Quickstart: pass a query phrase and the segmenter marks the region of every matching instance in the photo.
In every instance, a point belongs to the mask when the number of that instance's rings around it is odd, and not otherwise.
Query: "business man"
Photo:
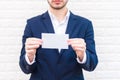
[[[31,75],[30,80],[84,80],[82,69],[84,69],[88,71],[92,71],[95,69],[98,62],[98,61],[95,48],[94,35],[93,27],[91,21],[85,18],[75,15],[71,12],[70,12],[66,6],[66,5],[69,0],[47,0],[50,6],[47,12],[46,12],[41,15],[35,17],[28,20],[27,23],[24,33],[23,38],[23,46],[21,51],[20,62],[20,66],[23,72],[27,74],[31,73]],[[62,34],[69,34],[69,39],[67,40],[68,46],[69,44],[69,49],[61,49],[60,51],[57,49],[49,49],[43,48],[41,47],[44,42],[41,37],[42,32],[43,33],[47,33]],[[59,43],[55,45],[59,45],[61,43]]]

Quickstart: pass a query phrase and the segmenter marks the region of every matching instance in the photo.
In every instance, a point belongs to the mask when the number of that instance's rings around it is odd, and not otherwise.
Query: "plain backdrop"
[[[99,59],[99,63],[95,71],[91,72],[84,71],[85,80],[119,80],[120,78],[120,0],[69,0],[68,7],[72,12],[81,16],[85,17],[89,19],[93,22],[94,28],[95,37],[97,54]],[[40,15],[41,14],[47,10],[48,8],[47,0],[0,0],[0,80],[27,80],[29,79],[29,75],[24,74],[20,69],[19,64],[19,57],[21,48],[22,36],[26,24],[26,20],[34,16]]]

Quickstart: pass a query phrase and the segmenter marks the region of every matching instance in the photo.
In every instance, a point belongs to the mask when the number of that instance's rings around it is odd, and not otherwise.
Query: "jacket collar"
[[[51,20],[49,15],[48,11],[46,12],[42,15],[43,21],[45,25],[46,29],[48,33],[55,33]],[[68,21],[67,28],[65,33],[71,35],[74,29],[74,27],[77,21],[77,17],[71,12],[70,11],[70,16]]]

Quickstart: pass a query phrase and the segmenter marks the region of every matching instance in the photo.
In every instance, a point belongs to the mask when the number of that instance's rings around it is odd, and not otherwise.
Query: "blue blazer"
[[[76,55],[74,51],[71,46],[68,47],[70,48],[66,50],[64,49],[63,48],[59,54],[58,49],[44,49],[40,47],[37,50],[36,54],[35,63],[34,63],[31,65],[28,64],[25,59],[25,44],[26,38],[33,37],[37,38],[41,38],[41,33],[54,33],[53,25],[52,25],[48,12],[45,12],[45,13],[39,16],[27,20],[27,24],[24,32],[23,39],[23,46],[21,51],[20,60],[20,66],[23,72],[27,74],[31,73],[31,75],[30,80],[84,80],[82,68],[88,71],[93,71],[95,68],[98,62],[98,59],[96,54],[94,38],[94,33],[92,24],[89,20],[79,16],[75,15],[71,13],[70,14],[69,23],[68,21],[67,29],[65,33],[68,34],[69,34],[69,38],[82,38],[85,40],[86,44],[86,51],[87,59],[85,63],[83,64],[79,64],[76,59]],[[60,44],[59,42],[58,44]]]

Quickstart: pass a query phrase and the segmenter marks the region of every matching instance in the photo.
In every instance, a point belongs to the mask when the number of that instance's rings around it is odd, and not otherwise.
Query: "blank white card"
[[[42,44],[42,48],[56,49],[68,49],[68,45],[67,40],[69,39],[69,35],[67,34],[61,34],[47,33],[42,33],[42,37],[43,43]]]

